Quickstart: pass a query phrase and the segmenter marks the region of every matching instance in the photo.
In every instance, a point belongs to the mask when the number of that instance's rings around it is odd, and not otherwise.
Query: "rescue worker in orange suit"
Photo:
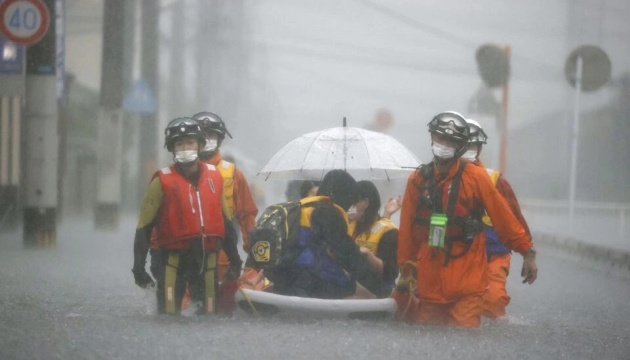
[[[205,139],[199,122],[191,118],[178,118],[171,121],[165,129],[165,147],[173,154],[174,164],[158,171],[150,183],[141,210],[134,240],[134,263],[132,271],[137,285],[144,288],[155,284],[145,270],[146,257],[153,228],[155,228],[158,250],[151,255],[157,258],[152,260],[152,271],[157,281],[157,301],[159,313],[181,314],[183,296],[188,285],[192,299],[198,305],[197,313],[202,314],[214,313],[217,300],[217,284],[216,263],[218,251],[223,248],[233,264],[225,277],[236,281],[239,275],[241,263],[236,244],[237,236],[227,214],[223,192],[223,179],[215,166],[198,161],[198,152],[205,144]]]
[[[399,232],[398,263],[399,267],[409,261],[416,262],[418,296],[420,301],[414,310],[412,318],[416,323],[460,326],[465,327],[479,327],[483,306],[483,296],[488,282],[485,237],[481,220],[484,210],[489,215],[502,242],[509,248],[523,255],[522,275],[527,283],[532,284],[537,278],[536,253],[526,232],[512,213],[483,168],[458,159],[466,151],[469,132],[469,128],[464,118],[456,112],[444,112],[435,116],[428,124],[432,142],[433,161],[420,167],[410,175],[403,198]]]
[[[380,195],[376,187],[370,180],[358,181],[355,187],[358,200],[348,209],[349,227],[349,233],[376,272],[377,276],[361,284],[379,298],[389,297],[393,289],[398,276],[397,255],[398,233],[397,227],[389,218],[391,214],[381,217],[379,211],[381,206]]]
[[[217,115],[211,112],[199,112],[192,117],[199,121],[205,134],[206,140],[206,145],[201,149],[200,154],[201,160],[209,164],[215,165],[223,177],[224,183],[224,192],[230,216],[236,219],[241,229],[243,243],[242,245],[246,252],[248,247],[248,234],[254,227],[258,210],[248,184],[244,175],[234,164],[223,159],[220,150],[222,143],[225,138],[226,134],[231,138],[233,137],[227,129],[223,120]],[[219,279],[222,279],[229,263],[228,259],[225,253],[221,252],[219,256]]]
[[[496,318],[504,316],[506,308],[511,299],[506,290],[506,282],[510,267],[511,251],[500,241],[489,217],[485,213],[482,219],[486,238],[486,251],[488,263],[488,277],[489,283],[484,296],[484,317]],[[531,234],[521,210],[515,194],[507,180],[502,177],[500,172],[486,167],[479,158],[483,145],[487,143],[487,136],[478,122],[471,119],[466,119],[470,129],[470,136],[468,142],[467,150],[461,158],[485,169],[499,192],[507,202],[512,212],[525,231],[527,235],[531,240]]]
[[[283,295],[328,299],[339,299],[351,297],[374,297],[356,282],[362,283],[366,279],[380,276],[371,267],[368,261],[348,234],[348,220],[346,212],[355,201],[354,189],[356,182],[353,177],[343,170],[331,170],[325,175],[315,196],[305,198],[300,201],[302,205],[299,234],[299,248],[291,262],[272,269],[265,270],[265,273],[274,284],[274,292]]]

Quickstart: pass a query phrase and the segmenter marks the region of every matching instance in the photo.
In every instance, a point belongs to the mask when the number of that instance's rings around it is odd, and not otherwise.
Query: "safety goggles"
[[[467,123],[463,117],[459,114],[446,112],[435,116],[429,124],[429,128],[435,130],[439,129],[443,132],[447,134],[465,134],[466,137],[469,132],[469,127]]]
[[[172,125],[165,129],[165,134],[167,137],[171,137],[179,135],[188,134],[201,133],[201,128],[199,124],[192,124],[183,122],[178,124]]]
[[[208,131],[214,131],[223,132],[229,136],[230,138],[234,138],[232,136],[227,129],[224,122],[221,121],[215,118],[211,117],[207,116],[209,117],[203,117],[200,121],[206,129]]]

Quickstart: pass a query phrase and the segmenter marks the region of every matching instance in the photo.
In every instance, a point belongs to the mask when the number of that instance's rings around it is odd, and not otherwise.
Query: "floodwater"
[[[0,359],[177,359],[181,358],[244,359],[318,359],[341,358],[374,359],[470,359],[474,358],[527,359],[626,359],[630,357],[630,283],[627,279],[579,264],[574,261],[539,250],[539,280],[531,287],[519,282],[521,260],[519,255],[514,256],[508,288],[513,298],[506,318],[494,321],[484,320],[482,327],[476,330],[410,325],[387,321],[254,318],[239,310],[234,317],[156,316],[153,293],[135,286],[131,272],[134,219],[124,217],[119,233],[95,232],[89,219],[66,221],[58,228],[58,244],[56,249],[23,250],[19,233],[0,235]]]

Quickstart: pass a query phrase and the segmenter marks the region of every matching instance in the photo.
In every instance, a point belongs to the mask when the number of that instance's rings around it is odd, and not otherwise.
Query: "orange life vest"
[[[224,237],[225,232],[222,208],[222,201],[223,181],[221,175],[214,165],[200,163],[198,184],[194,185],[184,178],[173,166],[162,169],[158,173],[161,183],[164,196],[160,210],[160,217],[156,226],[157,230],[159,245],[169,249],[189,249],[191,239],[203,237],[205,250],[217,250],[219,239]]]

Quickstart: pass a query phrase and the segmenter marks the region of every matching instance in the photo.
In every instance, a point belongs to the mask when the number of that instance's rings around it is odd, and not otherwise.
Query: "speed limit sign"
[[[14,43],[28,45],[38,42],[47,32],[50,22],[50,15],[47,6],[40,0],[4,0],[0,5],[0,31],[6,38]]]

